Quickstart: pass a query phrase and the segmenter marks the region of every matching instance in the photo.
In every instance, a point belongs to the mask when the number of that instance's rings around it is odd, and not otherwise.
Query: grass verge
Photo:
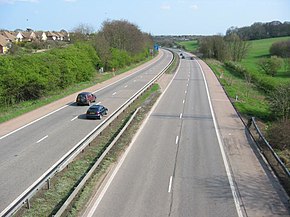
[[[254,116],[265,121],[269,120],[270,118],[269,104],[266,98],[265,93],[258,89],[255,85],[251,83],[246,81],[244,77],[241,76],[241,74],[235,72],[225,67],[221,62],[211,59],[207,59],[206,62],[214,72],[230,98],[241,115],[247,118]]]
[[[171,74],[175,72],[179,64],[180,60],[179,55],[177,53],[173,52],[173,61],[172,63],[166,71],[165,73],[167,74]]]

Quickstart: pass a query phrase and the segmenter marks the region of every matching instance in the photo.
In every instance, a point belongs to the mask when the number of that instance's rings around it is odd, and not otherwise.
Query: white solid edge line
[[[222,157],[224,164],[226,172],[230,186],[234,200],[237,213],[239,217],[243,217],[243,213],[242,212],[241,207],[237,194],[236,189],[234,185],[232,174],[231,175],[229,164],[227,160],[224,148],[222,142],[220,134],[218,129],[216,120],[212,105],[211,101],[208,87],[207,82],[205,78],[204,72],[200,64],[196,59],[195,61],[197,62],[202,73],[203,79],[205,84],[206,90],[207,95],[211,113],[213,118],[213,121],[219,145],[221,151]]]
[[[168,88],[176,76],[178,71],[179,71],[180,65],[179,63],[178,69],[177,69],[175,74],[168,85],[164,91],[160,96],[156,102],[151,109],[148,115],[134,136],[130,144],[123,155],[109,179],[106,184],[97,198],[88,214],[87,213],[86,217],[92,217],[97,208],[105,194],[112,182],[115,176],[122,165],[128,154],[134,143],[138,137],[148,120],[152,113],[155,109],[162,98],[166,92]]]
[[[1,137],[0,136],[0,140],[1,140],[12,134],[16,133],[17,131],[21,130],[30,125],[37,122],[44,118],[65,108],[74,103],[73,101],[73,103],[69,103],[69,104],[59,108],[37,119],[17,129],[6,134]],[[125,79],[141,71],[157,62],[164,54],[164,51],[161,56],[157,59],[153,61],[148,65],[143,68],[142,68],[131,74],[112,83],[111,83],[104,87],[92,92],[92,93],[96,93],[110,86],[115,84],[116,83]]]

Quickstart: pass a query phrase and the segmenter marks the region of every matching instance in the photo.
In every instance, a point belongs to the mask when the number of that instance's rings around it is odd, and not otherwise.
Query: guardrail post
[[[30,203],[29,199],[26,200],[27,208],[28,209],[30,209]]]
[[[47,189],[50,189],[50,183],[51,185],[50,181],[50,177],[47,181]]]
[[[246,125],[248,129],[251,127],[253,120],[251,117],[249,120],[248,118],[248,121],[247,125]]]

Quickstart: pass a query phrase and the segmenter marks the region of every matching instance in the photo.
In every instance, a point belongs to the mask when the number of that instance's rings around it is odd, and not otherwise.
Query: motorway
[[[259,154],[255,154],[245,133],[245,128],[219,83],[209,67],[201,61],[196,59],[192,60],[187,57],[181,60],[180,66],[167,88],[153,108],[119,162],[106,178],[101,187],[96,193],[84,211],[82,217],[134,217],[138,216],[147,217],[177,216],[192,217],[286,217],[290,216],[289,199],[271,171],[265,164]]]
[[[107,186],[84,216],[134,217],[139,216],[190,216],[205,217],[209,216],[222,217],[239,217],[228,178],[216,133],[205,84],[201,70],[195,60],[181,59],[181,65],[170,85],[149,117],[144,127],[136,139],[114,178]]]
[[[88,120],[84,117],[88,106],[76,106],[76,103],[71,102],[48,115],[20,129],[4,135],[0,137],[0,197],[0,213],[14,200],[60,159],[64,155],[70,150],[97,126],[102,121],[96,120]],[[144,67],[133,74],[109,85],[109,86],[94,91],[97,97],[97,103],[102,104],[109,108],[109,114],[113,112],[129,98],[140,89],[157,74],[167,66],[173,57],[170,51],[162,50],[160,59],[148,66]]]

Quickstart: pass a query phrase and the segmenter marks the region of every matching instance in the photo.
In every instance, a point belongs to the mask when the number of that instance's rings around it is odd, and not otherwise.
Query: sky
[[[227,29],[231,27],[240,27],[249,26],[256,22],[286,21],[290,21],[290,0],[169,0],[165,1],[161,0],[0,0],[0,29],[12,30],[29,28],[34,30],[53,31],[59,31],[63,29],[70,31],[82,24],[89,25],[94,31],[98,31],[102,28],[102,23],[107,20],[126,20],[138,26],[141,31],[155,35],[206,35],[225,34]]]

